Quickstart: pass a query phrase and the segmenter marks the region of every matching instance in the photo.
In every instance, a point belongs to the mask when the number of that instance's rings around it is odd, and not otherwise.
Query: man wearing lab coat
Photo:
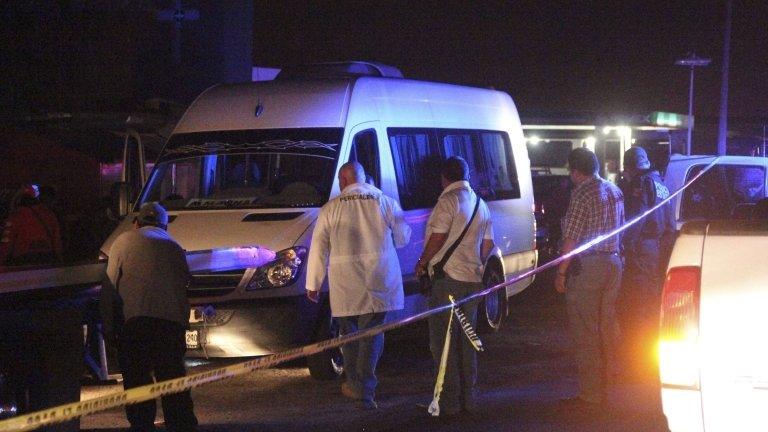
[[[383,324],[387,311],[403,309],[402,275],[395,249],[405,246],[410,239],[411,229],[404,221],[399,203],[365,182],[366,174],[358,162],[347,162],[339,170],[340,195],[323,206],[317,220],[309,253],[306,288],[309,299],[317,303],[327,267],[331,314],[338,319],[342,333],[346,334]],[[346,379],[341,388],[343,395],[361,401],[364,408],[375,409],[376,365],[383,349],[384,337],[383,333],[342,346],[345,364]]]

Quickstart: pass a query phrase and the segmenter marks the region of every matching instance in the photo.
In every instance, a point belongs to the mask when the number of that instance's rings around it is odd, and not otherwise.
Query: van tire
[[[481,333],[491,333],[499,331],[507,313],[507,301],[505,288],[501,288],[484,297],[479,306],[478,311],[478,331]],[[485,288],[497,285],[504,281],[504,277],[498,265],[489,265],[483,280]]]
[[[307,357],[307,364],[311,377],[318,380],[333,380],[339,377],[343,374],[343,358],[340,348],[331,348]],[[339,335],[339,327],[337,322],[328,313],[325,317],[321,318],[320,322],[315,333],[315,342],[334,338]]]

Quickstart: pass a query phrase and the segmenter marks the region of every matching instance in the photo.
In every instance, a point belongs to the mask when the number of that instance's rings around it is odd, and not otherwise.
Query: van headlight
[[[307,248],[298,246],[277,252],[274,260],[257,268],[245,289],[248,290],[275,288],[284,287],[294,283],[298,278],[300,271],[306,260]]]

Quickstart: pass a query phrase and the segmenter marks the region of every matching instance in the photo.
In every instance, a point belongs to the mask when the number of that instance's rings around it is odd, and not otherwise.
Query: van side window
[[[503,132],[478,130],[390,128],[388,132],[399,190],[401,203],[404,209],[427,208],[433,206],[440,192],[440,162],[449,156],[462,156],[467,162],[470,169],[470,183],[475,191],[486,201],[520,198],[520,193],[518,179],[510,144],[507,134]]]
[[[367,181],[378,188],[380,187],[380,167],[378,151],[378,145],[375,130],[371,129],[357,133],[354,137],[350,151],[349,161],[357,161],[362,165],[367,175]]]
[[[765,196],[765,169],[760,166],[732,165],[718,165],[713,167],[700,178],[686,189],[682,199],[680,216],[682,220],[699,219],[732,219],[741,207],[753,205]],[[691,167],[685,182],[691,181],[706,165],[696,165]]]
[[[401,205],[404,210],[433,207],[441,191],[439,170],[442,156],[434,138],[433,130],[427,129],[399,128],[388,128],[388,134]]]
[[[467,161],[470,171],[470,183],[473,189],[486,201],[505,199],[520,198],[520,192],[514,160],[505,132],[450,130],[441,129],[438,133],[438,137],[442,144],[444,157],[460,156]]]

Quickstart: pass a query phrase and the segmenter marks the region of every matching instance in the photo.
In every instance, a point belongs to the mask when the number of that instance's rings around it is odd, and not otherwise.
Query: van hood
[[[259,262],[270,256],[274,257],[274,253],[297,245],[308,246],[300,243],[304,235],[311,227],[318,215],[320,209],[312,209],[248,210],[230,210],[169,212],[168,232],[188,254],[188,259],[203,252],[234,250],[236,254],[242,256],[244,251],[258,249]],[[108,256],[112,244],[119,234],[132,228],[133,214],[127,216],[102,247],[102,252]],[[192,271],[204,269],[198,268]]]

